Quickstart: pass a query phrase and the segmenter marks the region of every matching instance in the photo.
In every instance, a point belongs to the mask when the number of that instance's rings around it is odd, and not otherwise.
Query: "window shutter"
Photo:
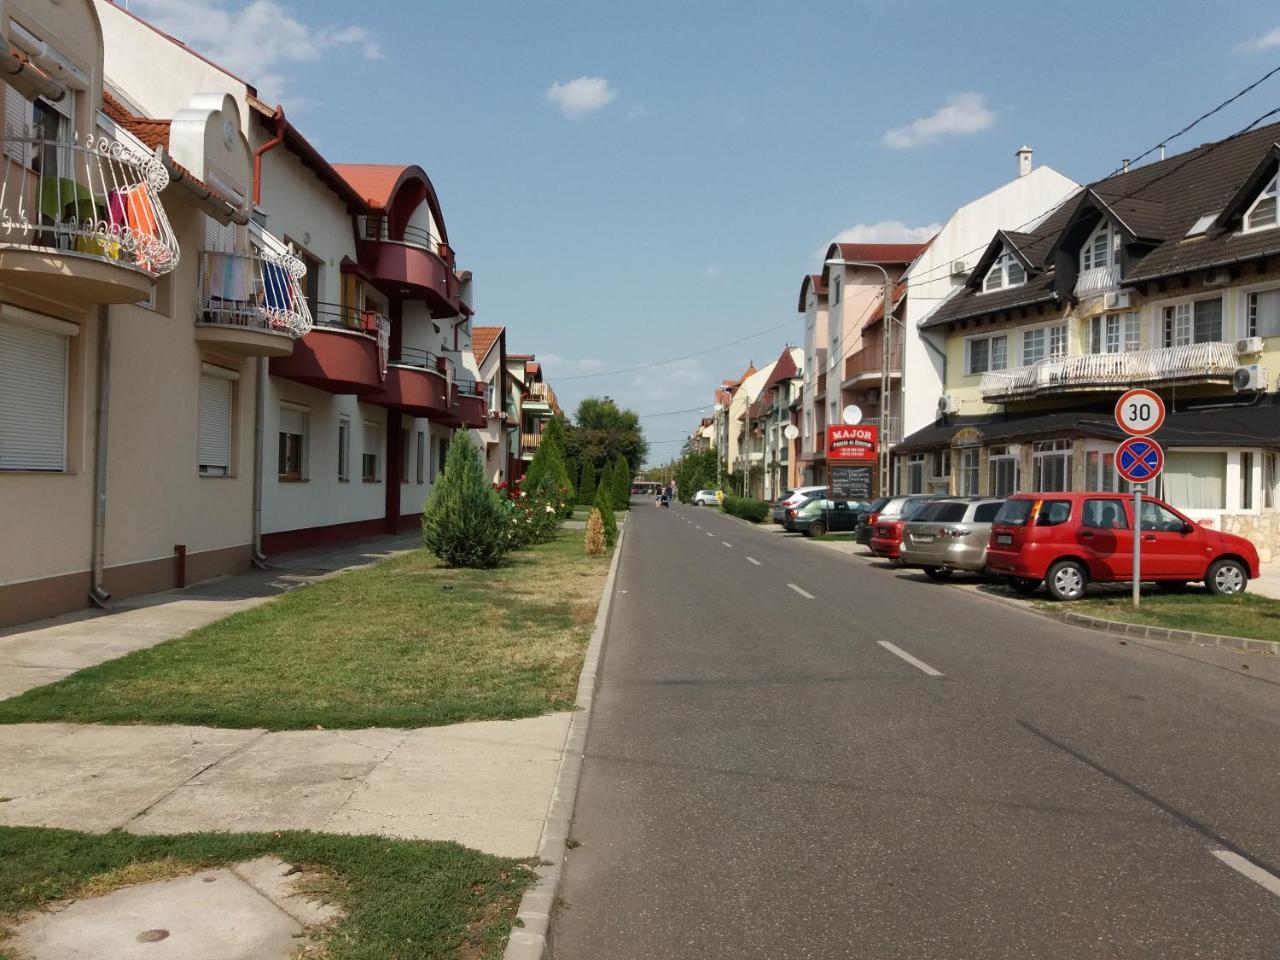
[[[212,252],[235,253],[235,224],[222,224],[212,217],[205,215],[205,249]]]
[[[4,132],[5,136],[20,137],[28,135],[33,120],[33,105],[12,87],[6,85],[4,104],[5,115]],[[25,143],[6,141],[4,152],[29,168],[32,159],[30,145]]]
[[[65,470],[67,362],[67,338],[61,334],[20,324],[0,321],[0,470],[60,471]]]
[[[306,413],[299,409],[291,407],[281,407],[278,432],[306,436]]]
[[[199,465],[201,473],[229,474],[230,462],[232,401],[232,381],[224,377],[202,374],[199,381],[198,446]]]
[[[363,453],[377,455],[378,451],[378,446],[377,442],[378,432],[377,426],[373,423],[365,422],[363,426]]]
[[[1280,290],[1273,290],[1256,294],[1256,336],[1271,337],[1280,336]]]

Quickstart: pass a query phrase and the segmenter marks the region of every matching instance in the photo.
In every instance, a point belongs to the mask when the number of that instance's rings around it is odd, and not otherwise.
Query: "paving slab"
[[[289,865],[273,856],[227,868],[205,870],[185,877],[124,888],[102,896],[69,902],[40,913],[17,927],[11,943],[21,957],[37,960],[210,960],[284,960],[294,956],[308,925],[319,924],[335,916],[333,909],[293,894]]]

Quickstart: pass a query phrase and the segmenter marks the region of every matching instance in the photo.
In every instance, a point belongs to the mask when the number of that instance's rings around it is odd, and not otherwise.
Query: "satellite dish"
[[[789,440],[794,440],[799,436],[800,430],[793,424],[788,424],[784,429],[784,436]]]
[[[861,409],[857,405],[851,404],[844,408],[842,415],[844,423],[850,425],[855,425],[861,422],[863,415]]]

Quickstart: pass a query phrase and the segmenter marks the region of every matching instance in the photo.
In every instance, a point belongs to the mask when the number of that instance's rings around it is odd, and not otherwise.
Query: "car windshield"
[[[1011,499],[1004,502],[997,513],[994,522],[1000,524],[1019,526],[1026,525],[1030,517],[1033,501],[1029,499]]]

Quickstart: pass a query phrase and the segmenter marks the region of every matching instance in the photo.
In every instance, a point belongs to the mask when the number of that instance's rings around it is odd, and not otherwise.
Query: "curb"
[[[625,535],[625,527],[620,526],[619,535],[578,684],[575,711],[570,721],[555,784],[546,817],[537,856],[541,863],[535,870],[539,879],[522,897],[517,914],[518,926],[513,927],[502,960],[551,960],[551,914],[556,902],[576,798],[604,642]]]

